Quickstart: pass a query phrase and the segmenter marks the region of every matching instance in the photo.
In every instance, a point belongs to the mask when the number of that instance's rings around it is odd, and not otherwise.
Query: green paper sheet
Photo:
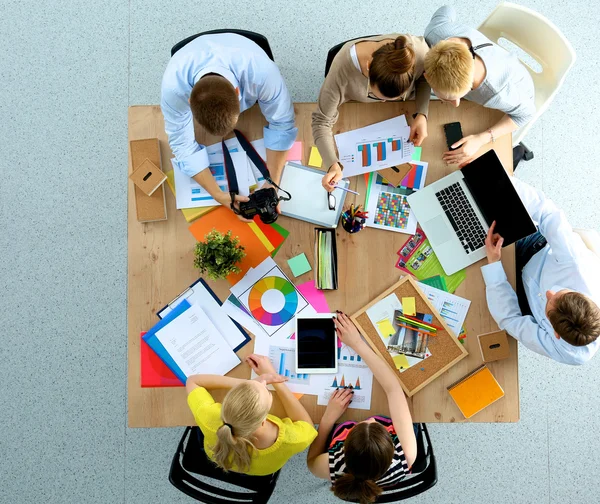
[[[282,236],[286,239],[289,236],[290,232],[277,223],[274,223],[270,225]],[[283,245],[283,241],[282,244],[277,247],[271,254],[271,257],[274,258],[279,251]]]
[[[294,277],[298,277],[308,272],[312,269],[310,264],[305,254],[303,253],[292,258],[287,261],[290,268]]]
[[[421,159],[422,151],[422,147],[415,147],[412,156],[412,160],[415,161],[420,161]]]
[[[448,288],[444,279],[441,275],[437,275],[432,277],[421,280],[421,282],[432,287],[448,292]]]

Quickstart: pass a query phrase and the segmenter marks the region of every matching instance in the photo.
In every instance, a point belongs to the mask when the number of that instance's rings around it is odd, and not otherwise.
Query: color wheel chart
[[[287,279],[276,276],[270,276],[263,278],[254,284],[249,294],[248,301],[248,306],[253,317],[262,324],[269,326],[277,326],[282,325],[291,320],[295,314],[298,307],[298,295],[294,286]]]

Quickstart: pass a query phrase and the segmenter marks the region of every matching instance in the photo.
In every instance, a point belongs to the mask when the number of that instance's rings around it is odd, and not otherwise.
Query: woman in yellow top
[[[342,177],[342,167],[337,155],[332,130],[338,119],[338,107],[348,101],[370,102],[381,101],[416,100],[416,111],[411,122],[410,140],[419,146],[427,136],[427,119],[429,99],[431,90],[423,75],[425,56],[429,48],[423,37],[408,35],[389,34],[357,39],[346,43],[334,58],[319,95],[317,109],[312,116],[312,126],[313,138],[323,160],[323,164],[328,170],[322,181],[323,187],[328,191],[333,191],[335,185]]]
[[[306,449],[316,437],[317,432],[308,413],[284,383],[287,379],[277,374],[268,358],[254,354],[245,359],[258,376],[254,381],[214,375],[193,375],[187,379],[188,404],[204,436],[204,447],[208,457],[223,469],[253,475],[268,475],[280,470],[290,457]],[[281,419],[269,413],[273,398],[267,387],[269,383],[273,385],[288,417]],[[214,401],[207,389],[230,389],[221,404]]]

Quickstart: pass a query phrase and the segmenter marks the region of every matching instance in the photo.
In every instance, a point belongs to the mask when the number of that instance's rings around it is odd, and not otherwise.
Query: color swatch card
[[[294,317],[298,314],[312,314],[316,313],[309,303],[272,259],[268,257],[259,265],[248,272],[231,290],[232,294],[237,297],[240,302],[268,336],[286,337],[294,333]]]
[[[402,164],[411,161],[414,147],[413,143],[408,141],[410,130],[404,115],[403,115],[365,127],[335,135],[335,141],[339,152],[340,160],[344,167],[344,176],[347,177],[369,172]]]

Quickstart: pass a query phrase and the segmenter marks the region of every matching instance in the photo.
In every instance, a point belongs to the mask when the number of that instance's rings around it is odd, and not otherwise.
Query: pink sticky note
[[[309,281],[296,286],[300,292],[318,313],[329,313],[330,309],[327,300],[323,291],[319,290],[315,287],[314,281]],[[338,347],[342,347],[342,342],[338,338]]]
[[[302,161],[302,150],[303,146],[302,142],[298,141],[293,144],[293,145],[289,151],[288,150],[287,159],[289,161]]]

